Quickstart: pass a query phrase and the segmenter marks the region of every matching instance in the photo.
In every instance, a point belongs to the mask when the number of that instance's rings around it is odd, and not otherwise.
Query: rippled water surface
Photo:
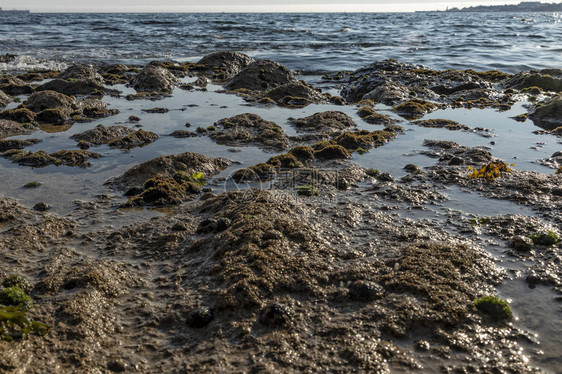
[[[331,14],[74,14],[36,14],[0,15],[0,52],[32,57],[20,58],[7,67],[25,68],[37,64],[36,58],[60,61],[85,61],[138,63],[156,59],[193,59],[216,50],[239,50],[258,58],[270,58],[293,69],[316,71],[355,69],[376,60],[391,58],[419,63],[440,69],[453,68],[496,69],[512,72],[534,68],[559,67],[562,54],[562,13],[353,13]],[[0,68],[6,68],[6,64],[0,64]]]

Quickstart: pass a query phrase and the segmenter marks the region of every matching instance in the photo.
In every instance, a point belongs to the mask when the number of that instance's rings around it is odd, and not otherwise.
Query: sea
[[[272,59],[304,74],[316,74],[328,71],[353,70],[375,61],[390,58],[421,64],[437,69],[465,69],[486,70],[495,69],[513,73],[524,70],[559,67],[562,62],[562,13],[467,13],[424,12],[420,13],[329,13],[303,14],[229,13],[83,14],[40,13],[20,14],[0,13],[0,55],[11,54],[15,58],[0,58],[0,70],[62,69],[72,62],[143,64],[153,60],[197,61],[202,55],[221,50],[236,50],[258,58]]]

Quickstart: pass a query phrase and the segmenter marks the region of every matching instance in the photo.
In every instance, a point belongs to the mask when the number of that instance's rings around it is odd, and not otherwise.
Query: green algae
[[[0,304],[7,306],[20,306],[24,309],[27,310],[31,308],[32,304],[31,298],[26,294],[24,290],[19,287],[15,286],[11,286],[3,289],[0,293]]]
[[[50,327],[42,323],[28,319],[26,315],[26,310],[21,306],[0,306],[0,339],[10,341],[14,340],[14,338],[21,336],[27,338],[29,333],[35,333],[38,335],[43,336],[49,331]]]
[[[475,300],[474,304],[479,311],[489,316],[494,320],[499,321],[510,321],[513,317],[511,310],[508,303],[506,301],[494,296],[485,296]]]
[[[547,246],[556,244],[559,240],[559,236],[554,232],[551,230],[547,231],[549,232],[541,232],[534,234],[529,237],[533,242],[534,244],[539,245],[543,245]]]

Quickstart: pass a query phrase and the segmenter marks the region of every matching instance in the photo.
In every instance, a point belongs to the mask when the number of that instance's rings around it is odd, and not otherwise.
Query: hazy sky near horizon
[[[521,0],[514,1],[510,0],[471,1],[453,0],[435,0],[430,2],[415,0],[399,0],[391,2],[384,0],[284,0],[280,6],[280,0],[243,0],[239,1],[219,0],[161,0],[156,2],[152,0],[52,0],[0,0],[0,6],[5,9],[27,9],[37,12],[62,11],[117,12],[121,11],[138,12],[164,12],[168,11],[183,12],[200,12],[204,11],[219,12],[253,12],[257,11],[272,12],[287,12],[298,11],[307,12],[314,11],[318,12],[343,11],[353,12],[386,11],[393,11],[440,10],[449,7],[464,7],[476,5],[491,5],[519,3]]]

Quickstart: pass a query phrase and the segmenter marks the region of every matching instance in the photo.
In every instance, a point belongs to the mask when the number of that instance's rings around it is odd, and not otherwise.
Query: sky
[[[0,6],[4,9],[26,9],[36,12],[59,12],[63,11],[82,12],[366,12],[387,11],[404,12],[422,10],[443,10],[449,7],[464,7],[476,5],[490,5],[515,4],[521,1],[505,0],[477,1],[447,0],[436,0],[429,2],[414,0],[399,0],[391,2],[384,0],[352,0],[348,2],[344,0],[243,0],[239,1],[215,0],[93,0],[0,0]],[[557,2],[557,0],[552,0],[549,2]]]

